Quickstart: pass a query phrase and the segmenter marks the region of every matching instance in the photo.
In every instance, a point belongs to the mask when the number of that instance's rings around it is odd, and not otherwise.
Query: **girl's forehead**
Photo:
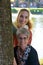
[[[20,14],[23,13],[29,13],[26,11],[21,11]]]
[[[20,13],[19,16],[21,15],[28,16],[29,15],[28,12],[24,11]]]

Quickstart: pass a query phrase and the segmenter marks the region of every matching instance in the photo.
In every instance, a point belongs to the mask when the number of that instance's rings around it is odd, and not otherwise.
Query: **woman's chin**
[[[21,49],[24,50],[25,50],[26,47],[22,46],[21,45]]]

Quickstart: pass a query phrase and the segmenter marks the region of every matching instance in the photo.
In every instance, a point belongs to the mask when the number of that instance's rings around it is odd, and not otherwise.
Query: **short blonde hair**
[[[18,38],[20,34],[24,34],[28,37],[30,35],[30,31],[25,28],[19,28],[16,33],[16,34]]]

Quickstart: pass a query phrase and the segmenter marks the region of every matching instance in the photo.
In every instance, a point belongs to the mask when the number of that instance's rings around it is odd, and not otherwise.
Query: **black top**
[[[31,46],[31,50],[27,60],[26,61],[26,65],[41,65],[39,63],[37,51]],[[17,62],[17,65],[18,65],[17,57],[16,52],[16,51],[18,48],[19,47],[15,47],[14,50],[14,56]]]

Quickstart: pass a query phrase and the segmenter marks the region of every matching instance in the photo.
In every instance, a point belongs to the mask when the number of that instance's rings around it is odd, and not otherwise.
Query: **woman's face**
[[[18,16],[18,23],[19,27],[23,27],[28,21],[29,19],[29,15],[27,11],[22,11]]]
[[[24,49],[25,51],[26,46],[27,48],[28,40],[29,38],[24,34],[20,34],[18,40],[19,45],[23,51]]]

